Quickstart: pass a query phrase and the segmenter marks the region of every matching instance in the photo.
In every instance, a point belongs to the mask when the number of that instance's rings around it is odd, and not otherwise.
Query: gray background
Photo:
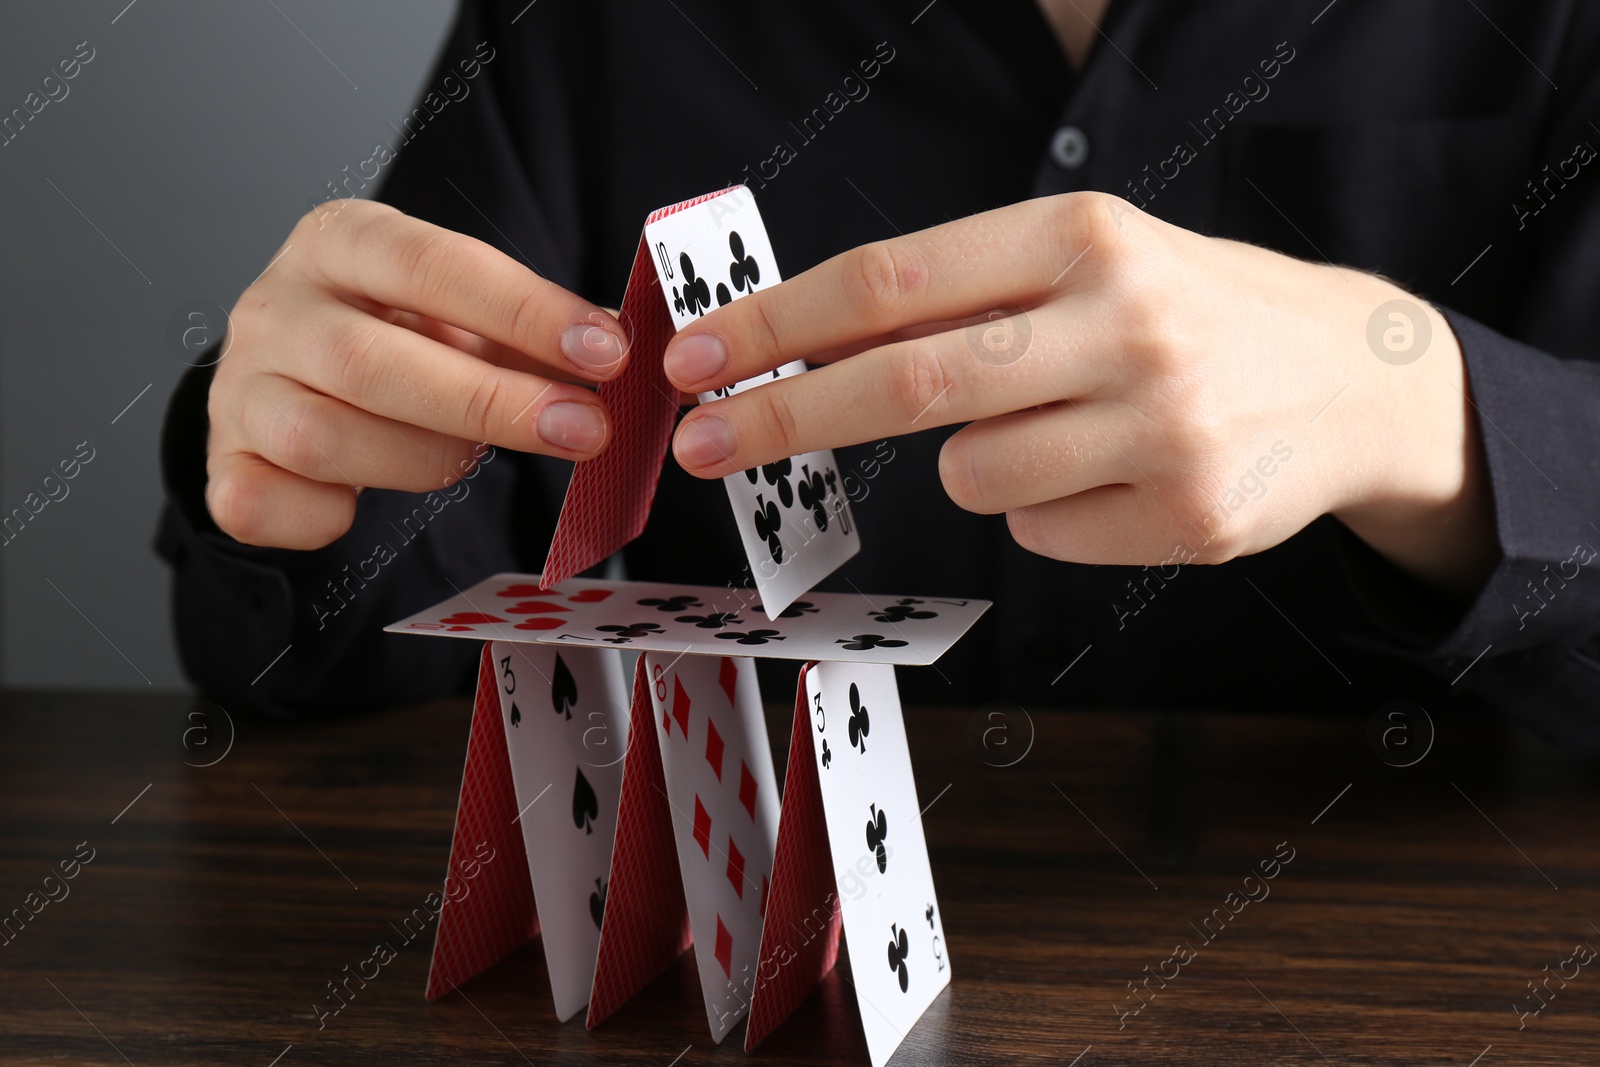
[[[96,50],[60,101],[49,103],[0,154],[0,517],[9,513],[85,440],[96,452],[63,499],[47,504],[0,553],[0,685],[186,689],[171,638],[167,570],[151,549],[161,498],[156,445],[167,399],[185,367],[166,342],[167,319],[178,305],[202,297],[228,308],[269,262],[291,227],[343,168],[367,158],[420,91],[453,13],[452,0],[235,0],[96,0],[8,5],[6,32],[0,35],[0,115],[8,114],[84,40]]]

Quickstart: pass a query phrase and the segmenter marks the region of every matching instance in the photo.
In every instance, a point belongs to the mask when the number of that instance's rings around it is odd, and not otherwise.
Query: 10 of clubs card
[[[833,453],[823,449],[723,478],[744,547],[766,613],[772,618],[859,551],[859,536]],[[750,190],[736,186],[646,225],[645,236],[674,327],[680,329],[708,312],[780,281],[771,245]],[[703,403],[805,372],[804,362],[796,361],[734,385],[699,395]]]

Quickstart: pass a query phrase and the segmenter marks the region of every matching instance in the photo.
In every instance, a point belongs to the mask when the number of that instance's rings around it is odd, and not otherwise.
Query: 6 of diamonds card
[[[684,888],[696,945],[696,958],[712,1039],[718,1043],[745,1013],[753,985],[777,833],[779,797],[754,663],[750,658],[647,653],[644,659],[659,736],[661,757]]]

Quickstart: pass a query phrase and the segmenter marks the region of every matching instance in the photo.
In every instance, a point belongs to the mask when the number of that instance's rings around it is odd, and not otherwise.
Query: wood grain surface
[[[1447,721],[1420,763],[1394,768],[1377,758],[1364,721],[1272,716],[1027,712],[1014,708],[908,711],[908,728],[955,978],[892,1061],[897,1064],[1578,1064],[1600,1062],[1600,962],[1573,963],[1575,945],[1600,945],[1600,779],[1594,768],[1495,723]],[[230,717],[214,706],[175,697],[9,692],[0,697],[0,917],[58,895],[0,938],[0,1064],[533,1064],[868,1063],[845,961],[751,1058],[742,1053],[742,1025],[721,1047],[710,1044],[690,956],[594,1032],[556,1022],[536,942],[437,1004],[422,999],[431,940],[419,937],[320,1029],[313,1009],[348,964],[352,968],[442,881],[470,708],[461,700],[318,724]],[[772,738],[786,741],[788,708],[772,707]],[[60,870],[93,849],[68,882]]]

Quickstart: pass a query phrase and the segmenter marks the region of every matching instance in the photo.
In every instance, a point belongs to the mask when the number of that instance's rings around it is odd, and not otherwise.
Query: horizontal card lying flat
[[[927,665],[933,663],[961,637],[992,603],[974,599],[884,596],[855,593],[809,593],[786,608],[774,619],[765,618],[758,596],[750,590],[663,583],[571,579],[540,592],[538,575],[498,574],[429,609],[384,627],[389,632],[533,643],[550,643],[709,655]]]

